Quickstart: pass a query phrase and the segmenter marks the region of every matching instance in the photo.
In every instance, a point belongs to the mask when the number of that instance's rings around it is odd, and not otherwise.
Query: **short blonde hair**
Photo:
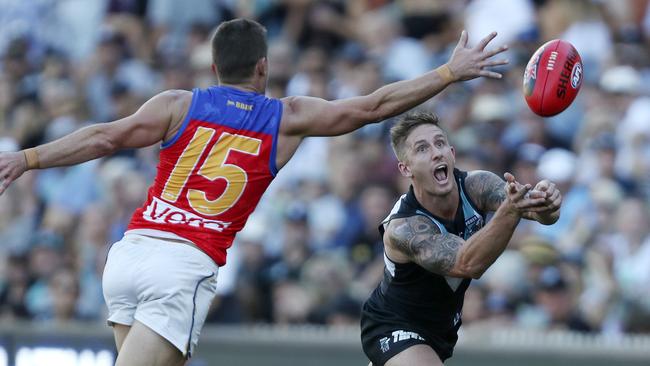
[[[428,124],[434,125],[442,129],[439,124],[438,116],[433,113],[421,111],[415,111],[405,114],[390,130],[391,144],[395,154],[400,162],[405,159],[404,145],[407,138],[412,130],[421,125]],[[447,133],[443,130],[445,134]]]

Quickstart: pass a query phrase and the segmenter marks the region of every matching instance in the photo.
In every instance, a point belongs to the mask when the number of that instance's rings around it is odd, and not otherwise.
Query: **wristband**
[[[26,161],[27,169],[38,169],[40,164],[39,163],[38,153],[37,152],[35,148],[28,148],[30,149],[23,150],[25,157]]]
[[[453,73],[447,64],[445,64],[435,69],[435,70],[441,78],[445,84],[453,83],[456,79]]]

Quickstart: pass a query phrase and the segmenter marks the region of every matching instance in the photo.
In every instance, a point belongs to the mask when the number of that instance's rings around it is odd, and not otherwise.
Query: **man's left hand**
[[[545,179],[536,184],[534,189],[539,191],[546,192],[546,204],[544,205],[545,209],[544,209],[539,212],[552,212],[557,210],[560,208],[562,201],[562,196],[560,192],[557,188],[555,184],[550,181]]]
[[[554,183],[546,179],[539,182],[535,185],[534,190],[540,191],[546,193],[545,201],[542,205],[532,208],[524,214],[524,218],[537,221],[543,224],[548,225],[555,223],[559,218],[559,213],[562,201],[562,196],[559,190]]]

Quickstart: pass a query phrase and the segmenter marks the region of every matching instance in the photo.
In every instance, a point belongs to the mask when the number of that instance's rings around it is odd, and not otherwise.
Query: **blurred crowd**
[[[437,113],[456,150],[457,166],[463,170],[484,169],[500,174],[509,170],[524,184],[547,178],[557,183],[564,195],[561,219],[550,227],[522,221],[508,249],[494,266],[468,290],[463,317],[466,327],[499,325],[538,329],[564,329],[611,334],[650,332],[650,5],[648,0],[322,0],[183,0],[3,0],[0,15],[0,150],[16,150],[51,141],[86,125],[119,119],[133,113],[146,99],[163,90],[205,87],[217,83],[211,72],[210,34],[221,21],[237,17],[255,18],[268,28],[270,73],[268,96],[308,95],[331,99],[364,95],[389,82],[415,77],[447,61],[463,28],[468,30],[471,46],[494,29],[500,33],[490,47],[508,43],[510,65],[497,69],[505,74],[502,80],[476,80],[453,85],[419,108]],[[399,173],[386,134],[393,121],[384,121],[338,138],[309,138],[278,176],[230,250],[227,265],[219,272],[219,295],[207,323],[358,324],[360,305],[383,276],[382,242],[376,227],[409,184]],[[15,320],[105,322],[101,277],[109,244],[120,240],[133,211],[142,204],[155,173],[158,145],[70,167],[28,172],[0,197],[0,323]],[[559,37],[573,43],[583,57],[585,78],[579,95],[569,110],[546,120],[529,112],[522,95],[523,70],[531,54],[543,43]]]

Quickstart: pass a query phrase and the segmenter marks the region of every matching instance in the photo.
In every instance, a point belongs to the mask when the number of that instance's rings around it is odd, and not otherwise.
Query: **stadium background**
[[[508,44],[510,64],[499,81],[479,80],[455,84],[421,107],[436,112],[452,138],[459,168],[510,171],[523,183],[548,178],[558,183],[564,195],[562,218],[552,227],[522,222],[504,256],[467,291],[460,344],[454,364],[599,364],[648,364],[650,357],[650,3],[646,0],[471,0],[235,1],[201,0],[1,0],[0,5],[0,150],[18,150],[56,139],[90,123],[119,119],[135,111],[147,98],[165,89],[203,87],[216,83],[210,71],[210,33],[220,21],[245,15],[267,26],[269,38],[269,96],[310,95],[331,99],[366,94],[386,83],[416,76],[446,62],[463,28],[468,30],[471,44],[494,29],[500,32],[493,45]],[[359,307],[382,275],[381,242],[375,227],[409,183],[399,176],[387,138],[390,120],[338,138],[309,138],[279,175],[229,253],[229,263],[219,274],[220,290],[193,364],[252,364],[251,357],[280,365],[289,353],[306,366],[339,354],[338,364],[364,364],[358,337]],[[155,174],[157,146],[70,167],[27,173],[0,198],[0,364],[37,365],[43,357],[64,357],[60,364],[109,365],[113,354],[101,291],[101,274],[108,245],[120,239],[133,210],[143,202],[147,186]],[[522,96],[523,67],[537,46],[556,37],[572,42],[584,58],[585,82],[573,106],[558,116],[544,120],[529,113]],[[229,352],[241,358],[217,362]]]

